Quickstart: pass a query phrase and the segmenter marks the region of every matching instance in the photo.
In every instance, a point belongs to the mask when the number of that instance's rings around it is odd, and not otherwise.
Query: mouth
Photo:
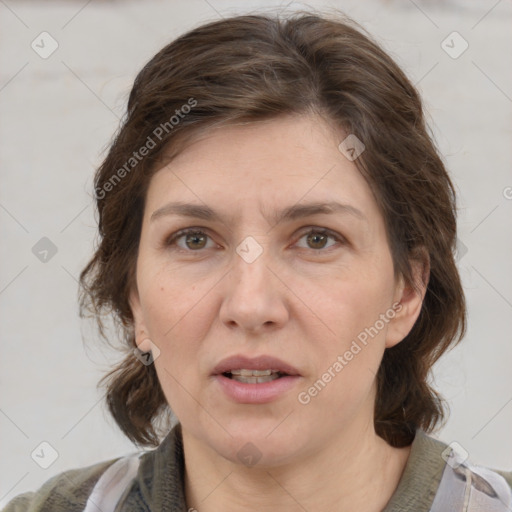
[[[212,375],[223,375],[228,378],[243,382],[252,383],[267,382],[281,378],[285,376],[300,376],[299,371],[290,364],[272,356],[262,355],[255,357],[250,357],[242,355],[236,355],[224,359],[212,370]]]
[[[273,381],[288,375],[287,373],[277,370],[270,369],[266,370],[232,369],[234,370],[223,372],[222,375],[230,379],[236,380],[236,381],[248,384],[259,384]]]
[[[248,404],[262,404],[271,402],[287,394],[298,385],[302,377],[297,369],[291,365],[275,357],[264,355],[256,357],[249,357],[241,355],[235,355],[222,360],[213,370],[212,377],[228,399],[237,403]]]

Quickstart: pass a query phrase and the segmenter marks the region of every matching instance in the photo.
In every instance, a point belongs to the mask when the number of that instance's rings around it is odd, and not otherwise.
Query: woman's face
[[[168,403],[181,422],[184,432],[231,461],[272,465],[294,461],[328,447],[339,436],[363,431],[372,425],[376,374],[385,348],[399,342],[411,328],[419,311],[418,303],[395,276],[383,220],[369,186],[354,164],[337,147],[347,134],[336,133],[318,117],[293,117],[220,128],[194,143],[152,177],[147,194],[136,272],[136,289],[131,298],[140,350],[153,349],[157,374]],[[306,206],[339,202],[330,212]],[[184,227],[200,233],[172,237]],[[260,376],[239,369],[263,371]],[[265,375],[267,369],[285,373]]]

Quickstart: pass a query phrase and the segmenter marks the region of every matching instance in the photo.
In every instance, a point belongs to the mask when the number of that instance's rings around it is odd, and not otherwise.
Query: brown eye
[[[203,249],[212,248],[207,246],[209,236],[202,230],[195,228],[187,228],[179,231],[172,235],[165,243],[166,247],[176,246],[186,252],[199,252]],[[327,249],[333,245],[337,245],[334,242],[343,243],[344,238],[326,229],[315,228],[303,233],[299,240],[306,239],[306,246],[298,246],[302,248],[314,250],[321,253],[323,249]],[[330,238],[334,243],[327,245]],[[183,238],[184,242],[178,244]]]
[[[168,239],[165,246],[176,246],[185,251],[192,252],[207,248],[206,246],[209,236],[201,230],[193,229],[186,229],[177,232]],[[182,239],[184,240],[184,245],[176,243]]]
[[[328,238],[326,235],[318,233],[312,233],[308,235],[307,234],[307,239],[308,243],[312,244],[312,248],[319,249],[324,248]]]
[[[203,249],[206,244],[207,235],[203,233],[199,232],[184,234],[185,243],[188,248],[195,249]]]
[[[311,229],[311,230],[303,234],[300,239],[306,238],[307,247],[302,246],[302,248],[309,248],[317,251],[323,249],[331,247],[336,244],[327,245],[329,238],[338,242],[342,242],[342,238],[336,235],[328,230],[322,229]]]

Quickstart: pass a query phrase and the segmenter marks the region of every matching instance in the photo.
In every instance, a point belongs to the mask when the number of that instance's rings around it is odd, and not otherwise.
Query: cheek
[[[379,316],[385,312],[385,307],[380,306],[381,300],[372,301],[365,293],[356,300],[354,292],[350,300],[331,310],[330,323],[336,333],[336,338],[332,335],[326,340],[318,340],[318,344],[307,347],[311,352],[311,358],[314,362],[314,371],[301,388],[297,397],[302,418],[316,417],[315,422],[327,425],[333,422],[339,425],[353,417],[365,403],[369,404],[373,399],[372,390],[385,347],[386,325],[379,324]]]
[[[348,344],[362,332],[373,326],[391,305],[393,296],[393,280],[390,276],[389,265],[384,265],[377,262],[372,265],[366,265],[358,268],[355,266],[333,277],[326,282],[312,289],[305,286],[303,292],[313,306],[328,330],[330,341],[338,340],[336,348],[341,349]],[[379,322],[379,331],[385,331]]]
[[[198,322],[198,310],[201,300],[201,289],[194,284],[180,280],[178,272],[160,271],[150,271],[157,266],[148,264],[145,271],[140,272],[139,288],[145,324],[150,338],[155,345],[160,349],[160,355],[155,362],[156,368],[165,369],[173,375],[177,373],[177,369],[184,369],[184,374],[195,352],[197,355],[197,345],[203,336],[201,322]]]
[[[327,383],[330,391],[324,394],[326,399],[333,393],[332,397],[356,397],[368,390],[374,379],[384,352],[387,328],[394,315],[390,307],[393,295],[393,280],[389,270],[390,266],[377,262],[362,269],[345,272],[343,276],[330,281],[329,286],[310,291],[308,297],[316,306],[327,336],[319,338],[314,351],[317,359],[315,379],[320,379],[319,388]]]
[[[194,407],[190,400],[190,394],[197,396],[196,382],[197,378],[197,358],[200,347],[200,340],[205,337],[205,327],[198,320],[198,303],[201,297],[197,296],[199,290],[193,285],[186,288],[188,293],[183,293],[176,279],[171,279],[160,274],[153,276],[153,284],[145,290],[144,300],[146,325],[151,339],[160,350],[159,357],[154,360],[156,372],[166,399],[174,413],[180,418]]]
[[[156,258],[147,257],[139,262],[138,275],[138,284],[145,322],[150,334],[157,340],[172,339],[174,330],[178,329],[181,322],[189,321],[188,317],[192,312],[199,299],[195,284],[184,278],[179,268],[169,268]]]

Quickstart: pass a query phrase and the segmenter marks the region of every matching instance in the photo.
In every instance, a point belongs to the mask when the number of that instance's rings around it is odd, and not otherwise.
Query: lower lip
[[[218,382],[225,394],[235,402],[249,404],[258,404],[270,402],[280,397],[296,385],[301,376],[284,376],[269,382],[261,383],[243,383],[220,374],[213,377]]]

